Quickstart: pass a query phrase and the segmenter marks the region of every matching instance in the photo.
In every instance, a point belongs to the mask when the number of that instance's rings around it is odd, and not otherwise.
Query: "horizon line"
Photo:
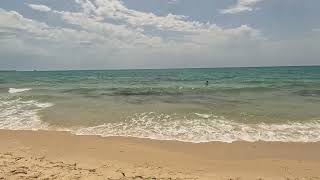
[[[104,69],[51,69],[43,70],[39,69],[25,70],[1,70],[0,68],[0,72],[39,72],[58,71],[114,71],[137,70],[174,70],[193,69],[218,69],[237,68],[267,68],[286,67],[320,67],[320,63],[319,65],[283,65],[259,66],[231,66],[211,67],[187,67],[167,68],[124,68]]]

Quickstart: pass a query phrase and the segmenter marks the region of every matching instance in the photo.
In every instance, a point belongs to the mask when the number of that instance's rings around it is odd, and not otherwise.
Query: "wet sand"
[[[196,144],[171,141],[160,141],[145,139],[115,137],[105,138],[94,136],[80,136],[72,135],[66,132],[38,131],[16,131],[0,130],[0,179],[208,179],[259,180],[277,179],[290,180],[315,180],[320,179],[320,143],[295,143],[261,142],[251,143],[247,142],[225,143],[216,142]]]

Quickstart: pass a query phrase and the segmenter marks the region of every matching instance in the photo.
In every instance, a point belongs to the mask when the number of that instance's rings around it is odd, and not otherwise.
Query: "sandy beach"
[[[320,180],[320,0],[123,0],[0,0],[0,180],[174,180]]]
[[[251,143],[247,142],[225,143],[204,143],[198,144],[169,141],[159,141],[146,139],[126,138],[116,137],[104,138],[96,136],[78,136],[63,132],[37,131],[16,131],[0,130],[0,179],[235,179],[305,179],[310,180],[320,179],[320,143],[271,143],[263,142]]]

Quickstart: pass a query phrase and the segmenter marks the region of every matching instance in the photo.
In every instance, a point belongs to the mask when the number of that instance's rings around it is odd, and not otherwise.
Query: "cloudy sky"
[[[0,69],[9,69],[26,70],[39,69],[43,70],[52,69],[102,69],[135,68],[167,68],[243,66],[305,65],[320,65],[320,0],[315,0],[0,0]]]

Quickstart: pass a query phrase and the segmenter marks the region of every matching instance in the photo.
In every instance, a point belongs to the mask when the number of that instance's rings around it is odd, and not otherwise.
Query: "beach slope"
[[[320,143],[280,143],[258,142],[254,143],[244,142],[238,142],[229,144],[216,142],[196,144],[171,141],[160,141],[144,139],[114,137],[106,138],[94,136],[80,136],[72,135],[66,132],[36,131],[16,131],[0,130],[0,179],[235,179],[243,179],[247,180],[254,179],[306,179],[310,180],[320,179]]]

